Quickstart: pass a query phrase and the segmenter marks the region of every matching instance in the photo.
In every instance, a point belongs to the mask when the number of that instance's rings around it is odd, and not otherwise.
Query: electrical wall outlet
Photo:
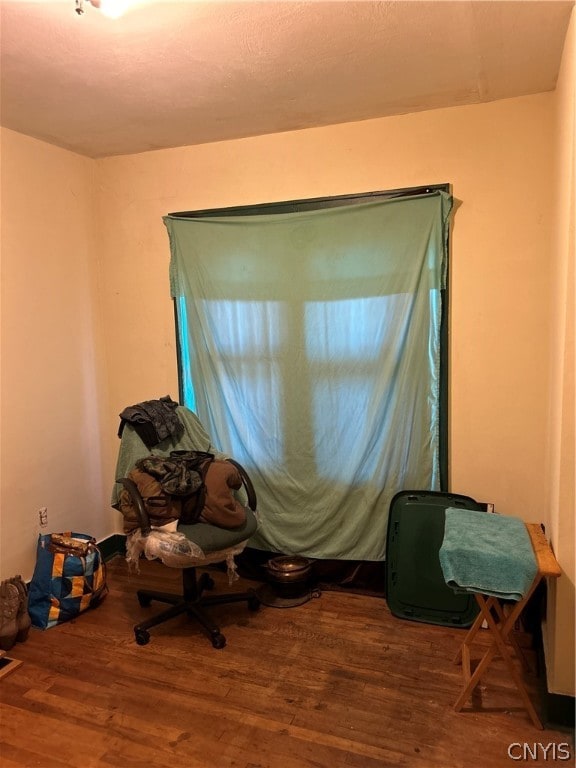
[[[46,527],[48,524],[48,512],[47,507],[43,507],[39,509],[39,523],[41,527]]]

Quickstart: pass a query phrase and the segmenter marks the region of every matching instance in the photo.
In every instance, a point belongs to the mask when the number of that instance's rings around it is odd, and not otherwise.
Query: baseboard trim
[[[546,581],[543,580],[539,585],[530,599],[522,616],[522,621],[525,627],[532,636],[532,648],[536,655],[537,667],[537,685],[541,720],[547,728],[574,733],[575,713],[575,696],[550,693],[548,684],[545,645],[542,627],[543,621],[546,614],[546,603],[548,598]]]
[[[576,700],[574,696],[551,693],[548,689],[547,680],[544,647],[540,636],[536,647],[538,660],[540,697],[540,701],[542,713],[542,719],[546,727],[553,728],[557,730],[566,731],[574,733],[575,717],[576,710],[575,705]]]
[[[554,694],[546,691],[543,701],[544,717],[546,724],[554,727],[560,730],[568,730],[572,733],[574,732],[575,716],[576,712],[575,705],[575,697],[567,695]]]
[[[123,534],[113,534],[98,542],[98,546],[105,562],[110,560],[117,555],[125,556],[126,552],[126,536]]]

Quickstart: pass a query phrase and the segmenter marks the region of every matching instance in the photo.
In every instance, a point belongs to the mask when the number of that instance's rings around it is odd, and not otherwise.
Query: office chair
[[[196,567],[227,560],[229,569],[233,566],[233,557],[244,549],[249,539],[256,531],[258,523],[255,515],[257,502],[255,490],[246,471],[238,462],[222,456],[221,460],[229,461],[239,472],[247,498],[246,521],[238,528],[225,528],[205,522],[197,522],[193,524],[178,524],[177,531],[192,543],[191,550],[201,553],[199,557],[189,556],[176,558],[177,565],[173,565],[169,558],[159,557],[170,567],[180,567],[182,571],[182,594],[178,595],[142,589],[136,592],[140,606],[147,607],[155,600],[172,606],[157,615],[133,626],[137,645],[146,645],[150,640],[149,629],[184,613],[197,620],[208,635],[215,649],[225,648],[226,639],[205,609],[212,605],[246,601],[250,610],[257,610],[261,603],[255,591],[251,589],[246,592],[212,595],[204,594],[214,587],[214,581],[207,572],[198,577]],[[129,494],[131,508],[136,515],[138,543],[136,558],[141,551],[150,558],[146,543],[155,539],[158,531],[153,529],[143,497],[136,483],[128,477],[119,477],[116,482]],[[129,444],[130,455],[147,452],[130,426],[126,425],[123,437]],[[159,444],[156,452],[162,456],[174,448],[183,448],[183,443],[176,445],[170,440]],[[184,418],[197,420],[194,414],[178,408]],[[113,506],[118,507],[119,492],[116,485],[113,495]],[[192,444],[186,437],[185,448],[189,449],[198,442],[195,436]],[[207,444],[202,444],[200,448],[205,449]]]

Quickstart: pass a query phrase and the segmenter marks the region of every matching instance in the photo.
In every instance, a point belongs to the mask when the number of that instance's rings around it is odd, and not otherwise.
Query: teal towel
[[[523,521],[518,518],[465,509],[447,508],[444,537],[439,553],[439,557],[446,584],[457,592],[473,592],[518,601],[527,593],[537,573],[537,563],[527,529]]]

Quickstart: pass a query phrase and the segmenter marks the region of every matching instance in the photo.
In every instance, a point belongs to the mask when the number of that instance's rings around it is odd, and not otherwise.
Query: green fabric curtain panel
[[[219,448],[246,465],[259,497],[260,528],[250,545],[260,549],[315,558],[377,561],[384,560],[388,511],[392,496],[401,489],[439,489],[440,348],[441,298],[447,267],[447,236],[452,197],[439,191],[424,195],[367,202],[295,213],[201,218],[165,216],[171,246],[170,287],[176,301],[186,405],[194,409]]]

